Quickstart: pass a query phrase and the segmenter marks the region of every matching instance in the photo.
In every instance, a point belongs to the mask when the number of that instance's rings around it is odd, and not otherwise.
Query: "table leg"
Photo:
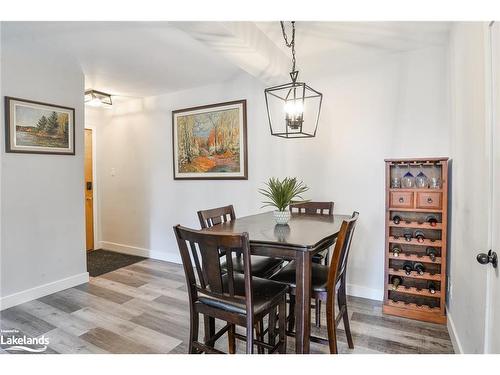
[[[305,354],[309,353],[310,347],[310,333],[311,285],[311,257],[309,253],[305,251],[297,252],[296,263],[296,285],[295,308],[296,330],[296,354]]]

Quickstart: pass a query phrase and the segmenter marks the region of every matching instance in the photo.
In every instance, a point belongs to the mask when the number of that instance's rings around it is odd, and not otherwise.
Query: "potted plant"
[[[283,225],[287,224],[290,219],[290,211],[287,209],[290,204],[306,201],[300,196],[309,189],[302,181],[298,182],[296,178],[287,177],[280,181],[279,179],[272,177],[266,184],[266,188],[259,189],[260,193],[265,196],[268,200],[264,201],[264,207],[271,206],[277,208],[274,212],[274,217],[277,224]]]

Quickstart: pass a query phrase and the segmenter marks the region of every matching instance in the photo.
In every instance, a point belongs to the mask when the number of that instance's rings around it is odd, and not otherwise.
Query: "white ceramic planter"
[[[277,210],[273,212],[274,214],[274,218],[277,224],[282,225],[284,225],[288,223],[290,219],[291,215],[289,210],[283,211],[279,211]]]

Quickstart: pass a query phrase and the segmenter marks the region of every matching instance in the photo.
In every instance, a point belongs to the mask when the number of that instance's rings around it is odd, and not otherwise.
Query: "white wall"
[[[88,280],[85,257],[83,164],[83,133],[84,111],[83,101],[84,77],[78,65],[59,60],[38,50],[35,44],[18,42],[10,33],[8,24],[2,22],[2,37],[1,92],[5,95],[74,107],[76,112],[76,156],[15,154],[6,152],[2,135],[1,228],[2,233],[0,291],[2,309]],[[4,132],[4,119],[2,115],[1,131]]]
[[[485,95],[486,91],[485,80],[485,36],[483,23],[456,23],[451,31],[450,58],[452,70],[452,128],[451,137],[453,164],[452,171],[452,212],[449,265],[449,282],[451,286],[448,303],[448,322],[456,350],[465,353],[480,353],[484,352],[486,273],[485,267],[478,264],[475,259],[476,253],[488,250],[489,174],[488,159],[487,123]]]
[[[199,228],[196,210],[234,203],[238,216],[258,212],[261,205],[257,189],[271,176],[284,176],[291,173],[292,167],[288,162],[293,151],[298,151],[286,143],[268,135],[269,130],[265,120],[263,101],[263,87],[249,76],[241,76],[230,82],[161,96],[135,100],[116,105],[111,121],[99,129],[97,138],[99,197],[101,203],[102,247],[133,251],[167,260],[179,261],[178,250],[175,245],[172,227],[177,223]],[[238,99],[247,99],[249,180],[227,181],[173,181],[172,165],[171,110]]]
[[[112,118],[98,133],[98,159],[103,247],[123,251],[129,251],[175,261],[179,259],[171,227],[178,223],[198,228],[196,210],[234,203],[238,215],[260,212],[260,198],[257,190],[268,177],[291,175],[303,179],[311,188],[308,197],[319,200],[335,200],[337,213],[350,213],[354,210],[360,211],[360,220],[352,250],[348,278],[350,293],[371,298],[382,299],[383,281],[384,217],[384,157],[449,156],[449,118],[447,53],[445,47],[434,47],[408,53],[391,55],[372,64],[356,64],[357,68],[337,76],[324,75],[311,80],[311,86],[325,93],[318,135],[315,139],[285,140],[270,136],[265,111],[263,86],[245,74],[230,82],[116,105]],[[248,99],[249,181],[174,181],[172,173],[171,111],[176,109],[242,98]],[[116,176],[110,176],[113,168]]]
[[[355,210],[361,212],[351,251],[348,278],[350,293],[373,298],[382,298],[383,294],[385,195],[384,190],[385,170],[384,158],[450,156],[449,135],[448,63],[446,47],[433,47],[406,53],[391,55],[375,63],[347,71],[338,76],[322,78],[312,82],[313,87],[323,90],[326,104],[322,113],[320,134],[303,150],[309,156],[303,159],[300,168],[303,178],[310,184],[316,199],[333,199],[336,203],[335,212],[349,213]]]

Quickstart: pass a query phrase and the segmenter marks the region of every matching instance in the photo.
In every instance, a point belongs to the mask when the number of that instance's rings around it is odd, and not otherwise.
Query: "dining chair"
[[[202,229],[208,228],[219,224],[228,222],[235,219],[236,217],[233,205],[226,206],[205,210],[198,211],[198,217]],[[261,256],[252,255],[252,275],[257,277],[266,278],[270,277],[273,274],[280,269],[284,262],[283,259]],[[241,259],[241,254],[233,259],[233,267],[235,272],[243,273],[244,269],[244,266]],[[224,262],[222,267],[225,267]],[[221,258],[223,255],[221,252]]]
[[[359,212],[354,212],[351,218],[343,221],[341,228],[336,241],[331,261],[329,266],[313,263],[312,266],[312,298],[318,298],[326,303],[326,316],[328,336],[328,340],[319,337],[311,336],[311,341],[329,345],[330,353],[335,354],[338,352],[337,343],[337,327],[342,318],[347,338],[348,345],[350,349],[354,348],[349,322],[347,306],[346,289],[346,282],[347,264],[349,252],[356,224],[359,216]],[[295,262],[290,262],[287,266],[283,268],[270,279],[287,284],[290,288],[290,294],[294,296],[296,287]],[[295,302],[294,298],[290,298],[290,311],[289,318],[292,323],[294,320]],[[336,298],[339,306],[339,314],[335,317],[335,300]],[[269,330],[274,332],[274,328]],[[294,332],[289,332],[292,336]]]
[[[309,201],[289,205],[290,212],[294,213],[313,215],[322,215],[333,216],[334,202],[329,202]],[[329,264],[329,257],[330,247],[318,253],[313,255],[312,260],[313,263],[317,263],[327,265]],[[315,323],[316,327],[321,327],[321,301],[318,297],[315,301],[314,310],[315,308]]]
[[[322,215],[333,216],[334,202],[321,202],[309,201],[307,202],[297,203],[289,205],[289,209],[291,213],[295,213],[312,215],[315,214]],[[327,249],[313,256],[312,261],[316,263],[322,263],[328,266],[329,249]]]
[[[267,349],[269,353],[277,352],[286,354],[286,294],[288,287],[284,284],[265,279],[253,277],[248,234],[213,234],[176,225],[174,229],[180,252],[187,282],[190,310],[190,332],[188,349],[189,353],[224,353],[214,347],[216,342],[224,333],[228,333],[229,353],[235,353],[236,339],[246,341],[246,353],[253,353],[254,345]],[[270,314],[276,315],[276,309],[278,309],[279,340],[277,344],[267,343],[254,337],[254,329],[257,323]],[[217,332],[207,335],[207,326],[205,326],[205,342],[198,341],[200,313],[213,320],[220,319],[226,322],[225,326]],[[237,273],[233,266],[233,253],[241,253],[243,260],[243,273]],[[220,250],[224,251],[227,269],[222,268],[219,259]],[[238,334],[235,329],[236,325],[246,327],[246,335]]]

